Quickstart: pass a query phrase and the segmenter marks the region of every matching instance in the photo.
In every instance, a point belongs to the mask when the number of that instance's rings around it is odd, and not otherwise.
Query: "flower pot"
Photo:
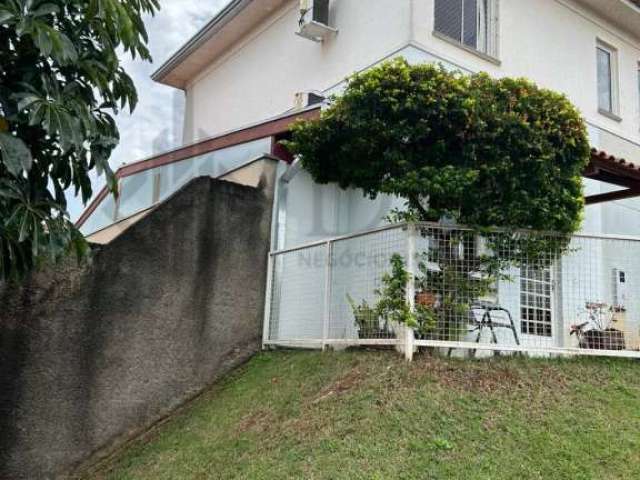
[[[580,346],[581,348],[599,350],[625,350],[626,346],[623,332],[615,329],[609,329],[605,330],[591,330],[584,333]]]
[[[437,301],[437,295],[431,292],[418,292],[415,296],[415,304],[430,307],[434,307]]]

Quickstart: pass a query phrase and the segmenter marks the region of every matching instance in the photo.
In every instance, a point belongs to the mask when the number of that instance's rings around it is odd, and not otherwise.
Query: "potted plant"
[[[415,304],[420,305],[425,307],[434,308],[436,307],[437,299],[437,294],[433,292],[427,291],[418,291],[415,296]]]
[[[421,291],[415,298],[415,306],[413,310],[406,299],[406,287],[411,275],[405,268],[404,258],[398,254],[393,254],[390,260],[391,272],[384,274],[382,278],[383,287],[375,292],[379,297],[376,309],[380,317],[384,319],[386,325],[406,325],[412,328],[419,338],[426,335],[434,330],[437,320],[436,312],[437,296],[429,291]]]
[[[380,327],[380,320],[377,310],[365,300],[362,300],[360,304],[357,304],[351,296],[347,294],[347,299],[348,301],[354,316],[355,323],[359,338],[364,339],[380,338],[382,336],[388,336],[388,330],[386,324],[382,330]]]
[[[604,303],[598,302],[586,302],[587,321],[580,324],[571,326],[571,335],[576,335],[579,343],[579,348],[599,350],[622,350],[626,349],[626,345],[624,333],[617,329],[613,328],[614,316],[614,308]]]

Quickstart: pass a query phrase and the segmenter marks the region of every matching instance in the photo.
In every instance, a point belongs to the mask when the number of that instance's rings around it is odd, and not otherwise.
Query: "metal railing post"
[[[333,242],[327,240],[326,245],[326,253],[325,276],[325,293],[323,313],[322,351],[324,351],[326,347],[329,333],[329,328],[331,313],[331,285],[332,263]]]
[[[264,311],[263,330],[262,348],[265,349],[267,343],[270,339],[271,315],[273,292],[273,273],[275,260],[273,255],[270,252],[268,255],[267,276],[265,303]]]
[[[416,294],[415,279],[417,271],[416,258],[416,228],[415,224],[409,224],[407,228],[407,271],[409,275],[406,288],[406,300],[409,305],[412,312],[415,311],[415,298]],[[415,334],[413,329],[405,324],[404,329],[405,338],[404,339],[404,353],[405,357],[408,361],[412,361],[414,352],[414,346]]]

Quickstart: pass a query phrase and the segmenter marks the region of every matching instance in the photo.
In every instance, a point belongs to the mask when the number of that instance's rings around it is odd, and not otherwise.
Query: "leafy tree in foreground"
[[[335,182],[344,188],[359,188],[372,198],[380,194],[391,194],[406,200],[406,209],[395,216],[400,219],[427,222],[438,222],[444,219],[471,227],[474,235],[493,227],[502,227],[506,233],[488,235],[494,255],[484,256],[477,251],[477,242],[468,234],[445,229],[435,238],[425,260],[438,263],[441,269],[425,271],[425,281],[431,285],[449,285],[447,292],[438,291],[446,324],[454,317],[461,319],[469,302],[485,293],[499,273],[509,263],[525,257],[549,262],[549,253],[566,247],[571,234],[579,228],[584,207],[581,173],[589,160],[590,150],[585,123],[579,113],[563,95],[543,89],[524,79],[494,79],[486,74],[465,75],[432,65],[411,66],[404,60],[394,60],[351,78],[345,91],[317,120],[301,122],[294,126],[290,150],[301,157],[303,165],[319,183]],[[558,232],[558,236],[523,236],[515,233],[517,229]],[[450,289],[453,281],[458,288]],[[473,276],[471,272],[487,274]]]
[[[110,188],[115,194],[116,185],[107,160],[120,139],[113,115],[123,108],[135,109],[137,101],[136,90],[131,79],[121,67],[117,54],[118,49],[149,61],[148,42],[142,15],[155,13],[159,7],[158,0],[0,0],[0,280],[21,276],[45,257],[57,259],[71,250],[82,256],[86,251],[85,241],[68,218],[65,193],[70,187],[86,202],[92,195],[89,173],[95,168],[100,174],[105,173]]]

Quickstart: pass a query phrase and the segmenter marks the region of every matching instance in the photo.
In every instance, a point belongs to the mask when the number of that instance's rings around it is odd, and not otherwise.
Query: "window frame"
[[[523,266],[520,270],[520,334],[529,337],[553,339],[556,333],[555,320],[554,275],[553,267],[536,268],[529,266]]]
[[[617,48],[601,39],[597,39],[595,52],[596,70],[596,75],[597,107],[600,114],[611,119],[619,122],[622,120],[619,115],[620,113],[620,94],[619,90],[620,86],[619,73],[619,53]],[[600,93],[600,74],[599,53],[601,50],[609,55],[609,69],[610,97],[611,109],[607,109],[601,104]]]
[[[461,19],[461,34],[459,39],[453,37],[436,29],[436,11],[437,7],[436,2],[439,0],[434,0],[433,5],[433,24],[432,35],[437,38],[478,56],[497,65],[501,64],[499,57],[499,25],[499,4],[500,0],[476,0],[479,4],[486,1],[487,9],[485,22],[486,28],[486,39],[481,43],[486,43],[486,49],[481,49],[464,43],[464,8]],[[480,43],[481,33],[481,28],[476,34],[478,44]]]
[[[638,110],[638,118],[640,121],[640,59],[636,64],[636,89],[637,101],[636,105]]]

